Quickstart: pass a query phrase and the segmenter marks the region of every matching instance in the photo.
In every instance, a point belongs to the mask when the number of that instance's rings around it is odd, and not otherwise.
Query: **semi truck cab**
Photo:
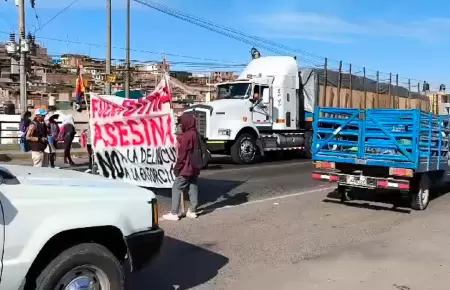
[[[304,127],[305,113],[300,91],[300,77],[296,59],[288,56],[268,56],[252,60],[240,75],[236,81],[220,83],[216,87],[216,99],[206,104],[198,104],[190,107],[184,112],[190,112],[195,114],[199,131],[206,139],[210,153],[230,154],[235,163],[246,164],[254,162],[257,155],[264,155],[265,152],[283,150],[303,150],[305,137]]]

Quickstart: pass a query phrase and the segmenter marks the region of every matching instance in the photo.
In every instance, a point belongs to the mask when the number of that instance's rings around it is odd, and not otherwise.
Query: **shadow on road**
[[[214,248],[214,244],[202,245],[202,247],[194,245],[169,237],[165,237],[162,249],[160,255],[153,261],[151,265],[139,273],[130,273],[127,277],[126,289],[131,290],[146,290],[151,289],[166,290],[180,289],[178,290],[190,289],[200,285],[214,278],[218,273],[218,271],[228,263],[230,259],[205,248]]]
[[[411,209],[405,209],[409,207],[408,200],[402,197],[399,192],[382,192],[374,190],[357,190],[356,192],[352,192],[351,196],[354,201],[346,202],[341,204],[339,192],[336,189],[328,194],[326,199],[322,200],[325,202],[339,204],[357,208],[362,208],[379,211],[380,210],[391,211],[408,214],[411,213]],[[380,204],[373,204],[375,203],[382,203]]]
[[[220,156],[213,156],[208,166],[207,170],[218,170],[231,167],[229,165],[236,166],[255,167],[259,167],[261,163],[267,163],[284,161],[299,160],[303,159],[299,154],[295,154],[291,152],[280,152],[276,153],[268,152],[265,156],[260,158],[258,164],[246,165],[236,165],[232,160],[230,156],[218,155]]]
[[[202,212],[203,215],[211,212],[218,208],[226,206],[241,204],[247,202],[249,193],[244,192],[230,193],[237,187],[244,183],[245,181],[222,180],[199,178],[198,182],[199,190],[199,208]],[[150,188],[155,194],[166,197],[171,198],[171,189]],[[189,200],[189,194],[184,194],[185,200]]]

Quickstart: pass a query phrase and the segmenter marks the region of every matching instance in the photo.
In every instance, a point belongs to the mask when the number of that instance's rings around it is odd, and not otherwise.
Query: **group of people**
[[[195,117],[191,114],[183,114],[180,119],[181,133],[178,137],[178,154],[176,163],[174,167],[174,173],[176,177],[172,190],[172,209],[170,213],[163,215],[163,219],[175,221],[185,216],[189,218],[197,218],[198,192],[197,180],[201,170],[207,160],[205,155],[206,149],[201,137],[197,130]],[[70,149],[76,132],[72,115],[66,115],[60,128],[57,122],[59,115],[47,112],[47,110],[40,108],[35,111],[35,116],[31,119],[31,113],[27,111],[22,117],[20,128],[24,135],[25,139],[29,144],[32,160],[35,167],[50,167],[55,168],[56,150],[58,143],[62,142],[64,145],[64,163],[70,165],[76,164],[72,161]],[[191,206],[185,214],[179,211],[184,191],[189,193]],[[90,161],[90,168],[87,170],[92,170],[92,147],[90,143],[90,130],[86,130],[85,135]]]
[[[55,168],[56,154],[56,150],[59,143],[63,143],[64,149],[64,163],[71,166],[75,165],[71,157],[71,151],[72,143],[76,133],[74,122],[72,115],[65,115],[61,128],[57,122],[59,118],[58,114],[53,114],[42,108],[36,110],[33,119],[31,112],[27,111],[22,115],[22,119],[20,123],[20,130],[24,135],[24,139],[28,142],[31,153],[32,160],[35,167],[50,167]]]

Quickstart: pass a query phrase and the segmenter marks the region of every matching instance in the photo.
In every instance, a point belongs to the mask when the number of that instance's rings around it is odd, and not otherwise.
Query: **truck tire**
[[[350,188],[346,187],[342,185],[338,185],[337,190],[338,193],[340,198],[340,202],[343,203],[351,201],[354,199],[353,195]]]
[[[35,289],[40,290],[65,289],[92,289],[85,286],[91,284],[100,286],[93,289],[123,290],[124,284],[124,275],[123,270],[119,261],[108,249],[101,245],[93,243],[83,243],[70,248],[62,252],[47,265],[35,280]],[[67,288],[72,284],[75,288]],[[29,282],[27,280],[27,287]]]
[[[256,157],[257,150],[258,150],[254,136],[248,133],[242,133],[233,144],[230,149],[230,154],[233,161],[238,164],[251,164],[255,161]]]
[[[312,158],[312,144],[313,138],[312,131],[306,131],[304,135],[305,139],[304,148],[304,154],[303,154],[305,158],[310,159]]]
[[[411,198],[411,208],[415,210],[425,210],[427,207],[429,203],[430,199],[430,189],[431,185],[430,180],[428,174],[424,173],[423,174],[416,176],[419,180],[415,181],[419,184],[415,186],[414,186],[412,190],[410,198]]]
[[[203,170],[208,168],[210,162],[212,157],[210,152],[211,151],[207,150],[207,161],[203,166],[201,169]]]

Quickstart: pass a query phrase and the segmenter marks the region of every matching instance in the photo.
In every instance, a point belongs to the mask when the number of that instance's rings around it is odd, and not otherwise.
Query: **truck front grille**
[[[206,118],[206,112],[202,111],[194,111],[195,116],[197,121],[197,129],[201,135],[206,136],[207,127]]]

